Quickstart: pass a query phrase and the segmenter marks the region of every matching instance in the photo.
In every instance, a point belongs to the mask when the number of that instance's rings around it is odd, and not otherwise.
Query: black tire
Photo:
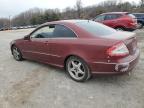
[[[65,64],[66,67],[65,67],[68,74],[73,80],[79,82],[83,82],[89,79],[90,79],[91,75],[90,70],[88,66],[85,61],[80,58],[75,56],[72,56],[68,58],[66,62],[66,66]],[[74,75],[74,73],[76,73],[76,72],[75,72],[74,71],[72,76],[72,73],[69,68],[70,68],[70,62],[72,65],[72,61],[77,61],[82,64],[81,65],[79,68],[80,69],[80,67],[82,71],[83,69],[83,73],[82,74],[85,74],[81,76],[80,75],[81,73],[77,72],[79,73],[77,74],[79,74],[78,77],[80,76],[80,77],[82,78],[77,79],[79,78],[74,77],[75,76],[77,75]],[[78,71],[80,70],[77,70]]]
[[[16,61],[22,61],[23,59],[21,51],[15,45],[14,46],[12,46],[11,51],[12,51],[12,54],[14,58]],[[18,51],[16,52],[16,51]],[[16,54],[17,53],[17,54]]]
[[[115,29],[118,31],[125,31],[125,28],[121,27],[116,27]]]
[[[142,22],[138,22],[138,29],[142,29],[143,27],[143,23]]]

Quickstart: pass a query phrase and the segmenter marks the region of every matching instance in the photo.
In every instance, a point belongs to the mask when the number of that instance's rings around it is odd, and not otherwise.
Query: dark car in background
[[[143,28],[144,24],[144,13],[133,13],[133,15],[137,18],[138,28]]]
[[[97,22],[103,23],[104,24],[115,29],[125,31],[134,31],[137,27],[137,20],[135,16],[130,13],[126,12],[107,12],[109,13],[104,13],[95,17],[93,20]]]

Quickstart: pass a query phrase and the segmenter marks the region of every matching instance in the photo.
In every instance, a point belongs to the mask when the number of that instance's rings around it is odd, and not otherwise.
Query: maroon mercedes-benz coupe
[[[61,21],[48,22],[44,24],[37,28],[32,32],[28,35],[21,39],[15,40],[11,42],[11,48],[12,54],[17,61],[25,59],[35,60],[36,61],[52,65],[63,68],[65,68],[67,72],[72,79],[76,81],[85,81],[90,78],[91,75],[96,74],[116,74],[125,73],[130,71],[134,68],[138,61],[139,55],[139,50],[137,46],[137,41],[135,33],[117,31],[104,25],[98,23],[93,21],[85,20],[65,20]]]

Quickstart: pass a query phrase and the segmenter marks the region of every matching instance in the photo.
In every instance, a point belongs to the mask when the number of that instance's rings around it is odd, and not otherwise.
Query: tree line
[[[45,9],[36,8],[30,9],[13,17],[12,19],[6,18],[0,18],[0,28],[4,27],[13,26],[19,26],[34,25],[41,24],[46,22],[59,20],[66,19],[89,19],[93,18],[97,15],[106,12],[120,11],[137,12],[143,12],[144,14],[144,0],[139,0],[139,3],[137,4],[134,2],[123,2],[120,0],[108,0],[92,6],[84,7],[83,6],[82,0],[77,0],[76,5],[72,7],[68,7],[64,9],[61,11],[58,9]]]

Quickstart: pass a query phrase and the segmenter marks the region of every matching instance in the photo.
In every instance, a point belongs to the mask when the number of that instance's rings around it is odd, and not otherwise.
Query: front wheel
[[[83,82],[89,79],[91,75],[90,72],[90,70],[88,66],[85,62],[85,61],[79,58],[79,57],[72,56],[69,58],[68,59],[66,63],[66,70],[71,78],[76,81],[81,82]]]
[[[13,46],[11,50],[12,50],[12,52],[14,59],[18,61],[22,61],[23,60],[22,55],[19,49],[15,46]]]

